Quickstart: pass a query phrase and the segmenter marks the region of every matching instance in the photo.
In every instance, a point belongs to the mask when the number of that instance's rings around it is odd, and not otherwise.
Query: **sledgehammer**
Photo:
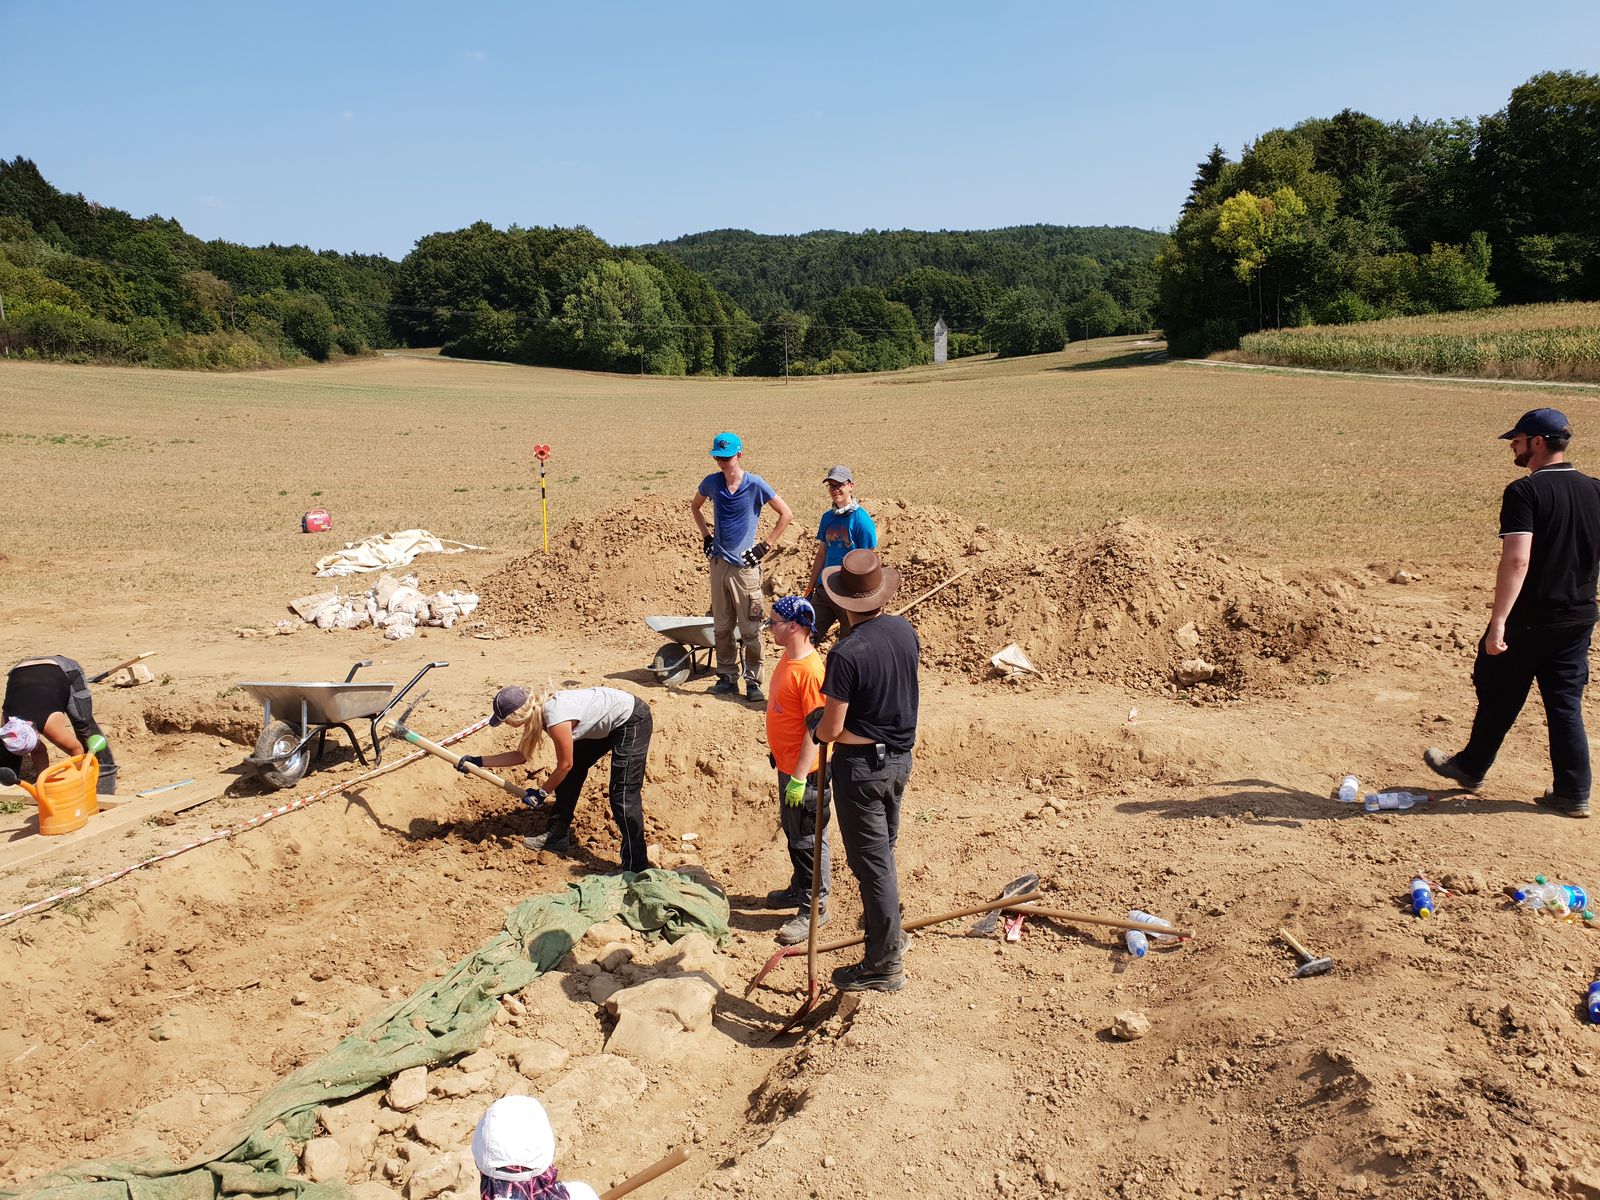
[[[412,709],[408,708],[402,715],[389,723],[389,734],[455,766],[459,766],[462,756],[426,738],[407,727],[403,722]],[[531,808],[540,808],[543,802],[538,797],[538,788],[523,788],[482,767],[468,763],[465,772],[495,785]]]

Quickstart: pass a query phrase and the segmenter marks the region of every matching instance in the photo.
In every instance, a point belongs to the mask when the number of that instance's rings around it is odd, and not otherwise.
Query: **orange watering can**
[[[33,785],[19,779],[18,785],[28,792],[38,807],[40,832],[44,835],[63,835],[83,827],[99,809],[97,794],[100,765],[94,751],[104,744],[103,739],[95,738],[99,746],[80,755],[69,758],[41,772]]]

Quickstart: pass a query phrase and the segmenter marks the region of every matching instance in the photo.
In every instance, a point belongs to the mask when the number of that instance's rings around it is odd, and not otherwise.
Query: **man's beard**
[[[1520,468],[1526,468],[1531,460],[1532,454],[1530,449],[1514,455],[1514,464]]]

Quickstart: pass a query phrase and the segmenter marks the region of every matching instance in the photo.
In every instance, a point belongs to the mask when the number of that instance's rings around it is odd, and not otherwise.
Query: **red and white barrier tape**
[[[427,751],[417,750],[394,761],[304,797],[300,797],[252,818],[230,829],[217,831],[202,838],[88,881],[0,915],[0,927],[26,916],[37,913],[115,881],[135,871],[167,860],[210,843],[227,839],[264,824],[278,817],[340,793],[352,787],[398,769],[428,755]],[[488,719],[484,718],[440,740],[439,745],[450,745],[487,726]]]

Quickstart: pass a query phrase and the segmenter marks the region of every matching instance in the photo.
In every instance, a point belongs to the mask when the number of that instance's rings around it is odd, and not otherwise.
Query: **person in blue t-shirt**
[[[816,539],[818,544],[811,566],[806,598],[812,601],[817,618],[815,640],[821,642],[837,622],[841,640],[850,633],[851,626],[835,608],[819,583],[822,571],[841,565],[846,554],[854,549],[876,549],[878,545],[877,531],[871,516],[854,498],[853,477],[849,467],[841,464],[833,466],[822,481],[830,494],[831,506],[820,519]]]
[[[766,703],[761,687],[763,650],[761,636],[764,611],[759,564],[792,522],[793,512],[763,478],[742,469],[742,442],[736,434],[724,431],[714,437],[710,453],[720,468],[701,481],[691,506],[692,516],[703,539],[703,550],[710,563],[718,680],[710,693],[729,696],[738,692],[739,646],[743,648],[743,676],[748,701]],[[770,504],[778,519],[768,538],[756,540],[761,509]],[[710,500],[715,527],[707,523],[703,506]]]

